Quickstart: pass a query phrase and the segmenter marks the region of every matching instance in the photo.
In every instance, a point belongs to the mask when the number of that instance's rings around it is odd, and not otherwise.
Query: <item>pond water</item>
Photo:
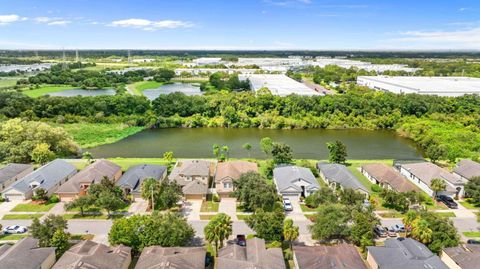
[[[70,89],[72,90],[68,90],[57,92],[49,93],[50,96],[72,97],[77,96],[92,96],[111,95],[115,95],[116,91],[112,89],[100,89],[96,90],[76,89]]]
[[[169,129],[157,129],[145,130],[115,143],[88,149],[96,158],[115,157],[161,157],[165,151],[173,151],[175,157],[188,158],[212,158],[212,144],[228,145],[230,157],[249,157],[249,153],[241,147],[246,143],[250,143],[253,147],[250,153],[250,157],[265,158],[264,154],[260,151],[259,142],[262,137],[269,137],[276,141],[288,143],[292,148],[295,158],[322,159],[328,159],[327,142],[339,140],[346,144],[348,153],[348,158],[353,159],[417,159],[422,157],[422,152],[414,143],[389,131],[341,130],[308,129],[296,130],[272,130],[252,128],[237,129],[221,128],[198,128],[194,129],[182,128],[173,128]]]
[[[142,92],[148,99],[153,100],[157,98],[160,94],[167,94],[177,92],[181,92],[187,95],[201,95],[202,93],[200,89],[200,86],[196,84],[186,83],[170,83],[172,84],[167,84],[163,85],[158,88],[154,89],[149,89],[145,90]]]

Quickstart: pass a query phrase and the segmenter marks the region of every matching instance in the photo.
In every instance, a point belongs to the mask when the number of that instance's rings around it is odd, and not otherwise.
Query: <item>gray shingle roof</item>
[[[370,176],[374,178],[381,183],[385,183],[391,186],[395,191],[401,192],[416,191],[420,190],[412,183],[391,167],[384,164],[374,163],[373,164],[369,164],[362,166],[362,169],[367,172]]]
[[[463,184],[467,182],[459,176],[451,173],[432,163],[428,162],[420,162],[418,163],[413,163],[403,164],[400,166],[414,175],[422,181],[429,186],[431,185],[431,181],[436,178],[444,179],[444,180],[453,184]],[[447,184],[447,191],[455,192],[456,190],[451,185]]]
[[[170,247],[150,246],[152,247],[147,247],[143,250],[137,263],[134,269],[201,269],[205,268],[205,260],[206,252],[203,247]]]
[[[31,237],[27,237],[19,241],[12,246],[8,247],[3,247],[2,253],[0,256],[0,268],[5,269],[36,269],[41,268],[41,264],[51,255],[55,253],[55,248],[51,247],[41,248],[38,247],[38,240]]]
[[[183,161],[178,161],[176,165],[171,172],[169,176],[169,180],[175,180],[179,185],[183,186],[189,183],[190,181],[185,180],[185,177],[210,177],[213,173],[214,162],[206,160],[181,160]]]
[[[324,245],[309,247],[311,246],[300,246],[294,247],[294,252],[298,266],[298,269],[323,268],[344,269],[365,269],[367,268],[355,246],[346,244],[341,244],[337,245],[331,246]]]
[[[320,187],[315,177],[309,168],[302,167],[289,165],[290,166],[282,166],[276,167],[273,171],[273,176],[278,192],[281,192],[289,188],[294,188],[300,192],[303,190],[294,183],[300,179],[311,184],[306,186],[306,190],[319,189]]]
[[[48,191],[49,190],[54,187],[57,183],[70,175],[75,174],[77,170],[74,166],[61,159],[57,159],[41,167],[29,174],[24,177],[20,180],[10,186],[6,191],[10,189],[14,189],[22,193],[28,193],[31,189],[29,184],[33,182],[37,182],[41,185],[37,186]]]
[[[378,265],[380,269],[423,269],[427,268],[432,269],[448,269],[448,267],[442,262],[440,258],[432,253],[426,246],[419,242],[410,238],[405,238],[401,240],[392,238],[385,240],[385,246],[381,247],[367,247],[368,251],[372,256]]]
[[[28,164],[23,164],[11,163],[6,166],[0,169],[0,184],[6,181],[16,177],[19,174],[23,172],[28,169],[32,168],[32,165]]]
[[[465,269],[475,269],[479,268],[480,264],[480,245],[466,244],[466,245],[455,247],[448,248],[442,249],[460,268]]]
[[[471,160],[465,159],[459,162],[454,169],[454,172],[463,177],[469,179],[480,176],[480,163],[475,162]]]
[[[155,179],[160,180],[167,169],[167,166],[144,164],[139,164],[141,165],[136,165],[129,168],[117,182],[116,185],[122,187],[128,187],[132,189],[132,192],[136,192],[140,191],[141,185],[144,179],[151,178]]]
[[[321,163],[317,163],[317,169],[321,171],[323,175],[327,178],[327,180],[331,182],[335,182],[339,184],[344,188],[348,188],[356,190],[362,190],[368,192],[367,188],[363,185],[353,173],[349,171],[347,167],[341,164]]]

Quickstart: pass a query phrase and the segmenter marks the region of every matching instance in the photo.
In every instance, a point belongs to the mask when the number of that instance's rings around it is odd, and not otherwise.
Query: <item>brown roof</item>
[[[460,268],[465,269],[474,269],[479,268],[480,260],[480,245],[467,244],[467,245],[456,247],[446,248],[443,250]]]
[[[179,185],[184,186],[190,182],[181,177],[199,177],[197,176],[205,177],[209,177],[213,174],[215,167],[215,163],[211,161],[205,160],[181,160],[183,161],[178,161],[176,165],[171,172],[169,176],[169,180],[175,180]]]
[[[402,176],[399,172],[395,171],[392,167],[384,164],[369,164],[362,166],[362,169],[366,171],[369,175],[377,180],[377,181],[388,184],[395,190],[399,192],[418,191],[418,188],[413,184]]]
[[[340,244],[333,246],[328,246],[324,245],[311,247],[305,246],[300,246],[294,247],[294,253],[298,265],[298,269],[321,268],[344,269],[366,269],[366,266],[359,254],[355,246],[347,244]]]
[[[454,169],[454,172],[463,177],[467,179],[471,179],[471,178],[480,176],[480,163],[475,162],[471,160],[465,159],[459,162]]]
[[[260,269],[286,269],[282,251],[280,248],[274,248],[266,249],[264,239],[254,238],[247,240],[245,248],[236,244],[229,245],[219,250],[217,261],[217,269]]]
[[[111,247],[88,240],[86,240],[75,245],[63,254],[61,258],[57,262],[52,269],[81,269],[85,268],[104,269],[111,269],[124,268],[124,264],[131,262],[131,248],[123,245]]]
[[[73,176],[64,184],[58,188],[57,193],[73,193],[77,194],[81,191],[80,186],[83,183],[91,184],[95,183],[99,183],[104,177],[108,177],[109,179],[114,180],[115,174],[121,171],[121,167],[114,163],[107,160],[96,160],[93,164],[88,166]]]
[[[135,269],[153,269],[151,268],[160,269],[201,269],[205,268],[205,260],[206,252],[203,247],[172,247],[150,246],[143,250],[135,267]]]
[[[225,178],[230,178],[233,180],[239,179],[242,174],[252,171],[255,172],[258,172],[258,168],[257,164],[253,162],[241,161],[230,161],[226,162],[218,163],[215,177],[215,181],[218,182],[224,179]]]
[[[205,184],[198,180],[193,180],[186,185],[182,187],[182,190],[183,194],[207,194],[208,192],[208,186]]]
[[[439,178],[445,180],[453,184],[462,184],[467,183],[459,176],[451,173],[432,163],[428,162],[422,162],[418,163],[413,163],[403,164],[400,166],[414,175],[430,187],[432,179]],[[451,192],[456,192],[455,188],[454,188],[448,184],[447,185],[446,191]]]
[[[22,239],[11,246],[7,244],[1,247],[0,258],[0,268],[17,269],[35,269],[40,268],[43,263],[52,255],[56,252],[54,247],[38,247],[39,240],[31,237],[26,238]]]

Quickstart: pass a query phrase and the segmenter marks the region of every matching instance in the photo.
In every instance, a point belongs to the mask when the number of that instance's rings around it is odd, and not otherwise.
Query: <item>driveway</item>
[[[234,221],[238,220],[238,219],[236,215],[236,198],[222,198],[219,204],[219,213],[224,213],[230,216],[233,222]]]
[[[188,221],[199,220],[200,220],[200,213],[202,202],[202,200],[188,200],[184,202],[182,209],[182,214],[186,217]]]
[[[289,197],[290,200],[292,205],[293,209],[292,211],[286,211],[286,218],[289,218],[293,220],[295,222],[293,223],[302,222],[307,222],[308,219],[305,216],[301,208],[299,199],[297,199]]]
[[[5,214],[10,214],[10,210],[11,210],[17,205],[23,202],[24,201],[12,201],[8,202],[4,202],[0,203],[0,219],[2,219]]]
[[[148,206],[148,202],[142,199],[138,198],[130,205],[130,206],[128,210],[129,215],[138,214],[142,215],[146,214],[146,213]]]

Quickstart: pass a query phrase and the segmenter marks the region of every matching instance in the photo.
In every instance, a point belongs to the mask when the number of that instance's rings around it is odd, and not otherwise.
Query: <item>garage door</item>
[[[4,197],[10,201],[20,201],[24,200],[24,196],[20,194],[5,194]]]
[[[185,197],[187,200],[202,200],[204,199],[204,195],[200,194],[186,194]]]
[[[283,193],[282,196],[286,198],[298,198],[299,196],[299,194],[297,193]]]

